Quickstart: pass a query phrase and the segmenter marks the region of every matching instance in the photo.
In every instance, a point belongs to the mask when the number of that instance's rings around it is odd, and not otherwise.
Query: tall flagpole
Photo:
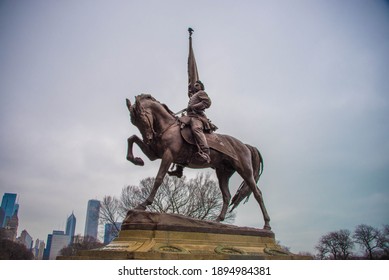
[[[188,93],[189,97],[192,95],[193,89],[195,82],[199,80],[199,76],[198,72],[195,58],[192,46],[192,35],[194,31],[193,29],[189,27],[188,29],[189,35],[189,46],[188,65]]]
[[[188,66],[188,97],[190,98],[194,93],[194,85],[199,79],[199,77],[195,58],[192,46],[192,35],[194,31],[193,29],[189,27],[188,29],[189,35],[189,45]],[[186,108],[185,108],[174,114],[178,115],[186,111]]]

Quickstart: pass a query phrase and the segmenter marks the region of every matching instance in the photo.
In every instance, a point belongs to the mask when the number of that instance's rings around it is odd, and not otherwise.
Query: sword
[[[177,115],[182,114],[182,113],[187,111],[187,108],[185,108],[181,110],[174,114]]]

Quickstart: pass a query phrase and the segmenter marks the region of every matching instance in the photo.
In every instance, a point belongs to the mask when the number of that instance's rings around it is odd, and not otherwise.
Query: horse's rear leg
[[[255,188],[256,190],[256,192],[253,192],[255,197],[259,204],[262,211],[264,220],[265,222],[264,229],[271,230],[270,222],[270,218],[267,212],[264,202],[262,193],[259,188]]]
[[[259,188],[258,188],[252,172],[248,167],[245,172],[238,170],[238,172],[242,177],[246,183],[250,188],[255,198],[261,209],[263,215],[264,223],[265,221],[264,229],[270,230],[271,229],[270,222],[270,218],[267,212],[264,202],[263,198],[262,193]]]
[[[166,151],[162,159],[159,170],[155,179],[155,181],[152,189],[147,199],[142,203],[138,205],[135,209],[141,210],[145,210],[147,206],[152,204],[153,202],[158,189],[162,183],[165,176],[172,162],[172,157],[170,152]]]
[[[252,178],[246,181],[249,185],[252,190],[253,193],[256,200],[260,206],[263,216],[265,224],[264,227],[264,229],[270,230],[271,229],[270,222],[270,218],[267,212],[264,202],[262,193],[258,187],[257,186],[253,177]]]
[[[230,171],[223,169],[216,169],[216,174],[218,179],[219,185],[221,192],[222,192],[223,204],[221,212],[216,220],[218,222],[223,221],[225,218],[228,208],[231,197],[231,195],[229,189],[229,180],[232,175],[235,171]]]

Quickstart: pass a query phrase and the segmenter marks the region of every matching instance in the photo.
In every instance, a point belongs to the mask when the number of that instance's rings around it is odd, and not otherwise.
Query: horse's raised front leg
[[[144,161],[140,158],[138,157],[134,157],[133,152],[133,144],[135,143],[139,146],[142,151],[150,160],[154,160],[158,158],[157,157],[154,152],[150,149],[150,147],[143,142],[137,135],[133,135],[127,139],[128,143],[127,156],[127,160],[137,165],[143,166],[144,165]]]
[[[173,158],[171,154],[170,150],[166,150],[162,158],[159,170],[155,179],[155,181],[152,189],[147,199],[142,203],[138,205],[135,209],[141,210],[145,210],[147,206],[152,204],[153,202],[158,189],[162,183],[165,176],[170,167],[171,163],[173,162]]]

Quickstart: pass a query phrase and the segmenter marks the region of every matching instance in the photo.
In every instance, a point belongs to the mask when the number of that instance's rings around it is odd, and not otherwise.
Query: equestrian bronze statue
[[[159,102],[150,95],[144,94],[136,96],[133,106],[127,98],[127,106],[130,112],[131,121],[140,131],[142,139],[135,135],[128,138],[128,146],[127,159],[137,165],[144,165],[143,159],[133,156],[133,144],[136,143],[150,160],[161,159],[160,167],[155,180],[153,188],[147,199],[135,208],[144,210],[148,205],[152,204],[157,191],[167,173],[173,176],[182,177],[183,167],[196,168],[211,168],[215,169],[223,199],[223,205],[217,221],[223,221],[231,203],[232,207],[231,212],[243,199],[247,199],[252,192],[261,209],[265,223],[264,228],[271,229],[269,223],[270,219],[265,207],[262,194],[256,184],[263,170],[263,158],[256,148],[246,144],[231,136],[214,133],[217,127],[210,122],[203,111],[211,106],[211,100],[204,90],[204,85],[200,82],[192,45],[192,37],[193,29],[189,28],[188,85],[188,94],[189,100],[187,108],[183,109],[179,113],[187,112],[179,118],[165,105]],[[244,180],[232,200],[229,188],[229,179],[236,171]],[[172,165],[177,166],[175,171],[168,171]]]
[[[224,221],[230,202],[233,210],[244,199],[246,199],[252,192],[262,211],[264,222],[264,229],[271,229],[269,216],[266,210],[261,192],[256,184],[263,170],[263,160],[260,153],[256,148],[246,144],[231,136],[214,133],[204,133],[210,150],[208,162],[196,156],[198,149],[190,128],[184,125],[176,115],[166,106],[150,95],[143,94],[136,96],[134,105],[127,98],[127,106],[130,112],[131,121],[140,131],[142,139],[135,135],[128,138],[128,144],[127,159],[136,165],[144,166],[144,162],[141,158],[133,156],[133,143],[137,144],[145,155],[152,161],[161,158],[161,163],[151,192],[146,200],[135,208],[145,210],[147,206],[152,204],[158,189],[172,164],[175,164],[191,168],[211,168],[215,169],[223,199],[223,205],[217,221]],[[244,180],[232,200],[229,188],[229,179],[236,171]]]

